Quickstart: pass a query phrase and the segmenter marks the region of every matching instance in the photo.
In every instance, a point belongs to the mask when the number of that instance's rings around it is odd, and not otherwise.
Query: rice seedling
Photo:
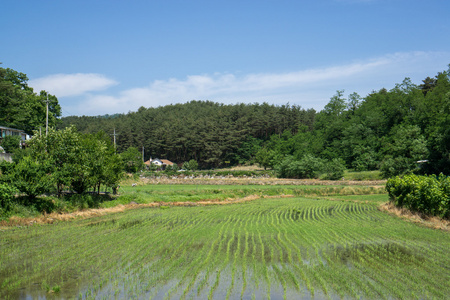
[[[13,228],[0,232],[0,298],[4,299],[52,297],[50,291],[62,298],[96,299],[125,298],[206,299],[231,298],[328,298],[445,298],[450,292],[450,271],[448,267],[450,242],[449,233],[418,226],[377,210],[381,197],[368,187],[331,186],[326,187],[268,186],[174,186],[140,187],[139,198],[144,201],[166,201],[164,209],[151,206],[125,210],[112,214],[45,225]],[[256,200],[227,205],[203,206],[176,206],[172,204],[175,199],[194,201],[244,197],[257,194]],[[294,197],[271,197],[278,193]],[[369,195],[350,195],[355,192]]]

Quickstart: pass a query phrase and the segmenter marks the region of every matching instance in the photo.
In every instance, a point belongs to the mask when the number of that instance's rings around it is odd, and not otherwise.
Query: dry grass
[[[416,212],[413,212],[407,209],[403,208],[396,207],[392,202],[388,202],[379,206],[380,211],[385,211],[400,218],[407,220],[411,222],[423,225],[430,228],[443,230],[448,231],[450,230],[450,221],[434,216],[430,216]]]
[[[45,214],[41,216],[33,218],[23,218],[14,216],[10,217],[8,221],[0,221],[0,229],[7,228],[13,226],[24,226],[36,224],[51,224],[57,221],[66,221],[77,218],[89,218],[103,215],[112,213],[121,212],[128,208],[123,205],[119,205],[112,208],[91,209],[69,213],[57,213]]]

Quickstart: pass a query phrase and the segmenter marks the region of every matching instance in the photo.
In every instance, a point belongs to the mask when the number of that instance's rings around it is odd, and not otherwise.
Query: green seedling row
[[[263,198],[237,204],[158,208],[145,207],[88,219],[10,229],[0,232],[0,299],[34,298],[123,299],[283,299],[301,298],[322,299],[445,299],[450,293],[450,236],[448,232],[435,230],[404,221],[378,210],[379,195],[343,195],[342,190],[331,196],[317,195],[318,186],[314,194],[296,196],[289,198]],[[263,194],[274,190],[240,187],[224,188],[224,192],[240,190],[239,194],[259,192]],[[172,193],[159,186],[153,193]],[[193,194],[200,194],[201,188],[189,187]],[[332,192],[329,186],[322,191]],[[283,194],[290,189],[284,186]],[[182,188],[174,187],[185,194]]]

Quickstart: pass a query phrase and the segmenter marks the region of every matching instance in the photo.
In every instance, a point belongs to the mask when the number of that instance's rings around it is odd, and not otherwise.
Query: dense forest
[[[145,159],[152,157],[165,158],[180,163],[194,159],[204,168],[257,162],[266,167],[272,167],[284,158],[299,160],[308,155],[327,160],[340,159],[348,169],[367,170],[381,169],[386,177],[415,170],[420,165],[422,173],[450,173],[450,86],[449,71],[443,71],[432,77],[427,77],[418,85],[414,84],[407,78],[390,90],[382,89],[372,92],[364,98],[355,93],[345,96],[343,91],[337,91],[321,112],[310,109],[304,109],[296,105],[244,104],[225,105],[208,101],[197,101],[154,108],[141,107],[138,111],[110,116],[74,116],[62,118],[59,128],[75,125],[82,133],[94,133],[100,131],[111,134],[116,130],[118,151],[122,152],[131,146],[145,149]],[[421,165],[416,161],[424,161]]]
[[[231,164],[244,163],[250,160],[260,148],[265,140],[269,140],[272,135],[282,135],[286,130],[295,134],[302,126],[306,126],[309,131],[313,129],[316,113],[313,109],[305,110],[297,106],[284,105],[276,106],[265,103],[261,104],[245,104],[227,105],[206,101],[192,101],[185,104],[178,104],[155,108],[146,108],[142,107],[136,112],[131,112],[124,115],[89,117],[68,117],[62,119],[61,129],[74,124],[81,132],[88,133],[102,131],[112,134],[115,128],[116,134],[117,151],[121,152],[132,146],[145,149],[145,159],[151,157],[166,158],[174,162],[181,163],[193,159],[199,162],[202,167],[214,167],[223,166],[227,161]]]

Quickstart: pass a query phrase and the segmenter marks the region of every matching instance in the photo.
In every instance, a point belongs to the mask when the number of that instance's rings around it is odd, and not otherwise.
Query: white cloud
[[[40,92],[38,91],[45,90],[59,97],[67,97],[80,95],[88,92],[104,90],[112,86],[117,84],[117,82],[100,74],[86,73],[88,74],[78,73],[76,74],[57,74],[35,79],[29,81],[29,86],[33,87],[35,91]]]
[[[192,100],[208,100],[225,103],[238,103],[267,102],[277,104],[295,104],[307,108],[321,109],[338,90],[344,89],[347,93],[358,92],[361,96],[365,96],[373,90],[377,90],[384,87],[390,89],[406,77],[410,77],[414,83],[418,83],[427,76],[434,76],[439,71],[446,69],[446,65],[450,62],[450,53],[444,52],[409,52],[391,54],[363,61],[357,61],[346,64],[284,73],[275,73],[251,74],[240,76],[231,74],[193,75],[188,76],[184,79],[173,78],[165,80],[155,80],[147,86],[125,90],[114,96],[89,94],[77,105],[70,107],[70,111],[75,114],[96,115],[119,113],[125,113],[129,111],[136,111],[140,106],[153,107],[175,103],[182,103]]]

